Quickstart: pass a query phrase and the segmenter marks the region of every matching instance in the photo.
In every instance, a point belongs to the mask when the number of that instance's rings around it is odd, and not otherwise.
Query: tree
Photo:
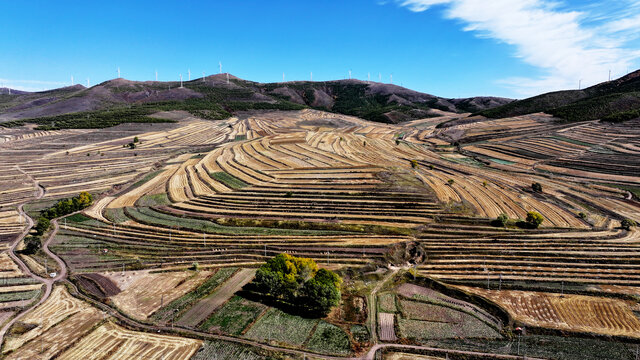
[[[136,135],[133,140],[134,143],[138,143],[139,141],[139,139]]]
[[[531,211],[527,213],[526,222],[531,228],[538,228],[540,224],[541,225],[544,220],[544,219],[540,213],[533,211]]]
[[[251,286],[253,290],[268,297],[274,298],[291,306],[302,309],[313,314],[326,315],[332,307],[338,304],[340,299],[340,288],[342,281],[338,275],[331,271],[324,269],[319,269],[317,264],[312,259],[295,257],[288,254],[280,254],[270,259],[256,271],[256,274]]]
[[[411,160],[410,163],[411,163],[411,167],[415,169],[418,168],[418,164],[417,160]]]
[[[509,220],[509,218],[506,214],[502,213],[503,214],[498,215],[498,217],[490,223],[494,226],[503,227],[505,227],[506,226]]]
[[[447,181],[448,185],[452,186],[455,182],[453,179],[450,179]]]
[[[50,223],[49,219],[46,218],[41,216],[38,220],[36,225],[35,228],[37,234],[40,235],[44,234],[49,228],[50,227]]]
[[[531,187],[534,192],[542,193],[543,192],[542,187],[543,186],[539,183],[535,182],[536,183],[532,183]]]
[[[129,148],[131,149],[135,149],[136,146],[134,142],[130,142],[128,145]]]
[[[621,221],[621,227],[626,230],[628,231],[632,229],[630,228],[637,226],[637,224],[634,220],[626,218]]]

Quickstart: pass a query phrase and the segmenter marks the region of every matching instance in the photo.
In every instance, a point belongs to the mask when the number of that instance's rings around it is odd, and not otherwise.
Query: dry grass
[[[640,338],[640,321],[624,301],[616,299],[578,295],[564,295],[548,293],[507,290],[503,291],[489,290],[467,287],[459,287],[465,291],[473,293],[489,299],[505,309],[518,321],[535,326],[563,330]]]

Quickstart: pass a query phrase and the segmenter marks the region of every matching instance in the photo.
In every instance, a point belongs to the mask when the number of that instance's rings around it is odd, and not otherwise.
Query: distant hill
[[[89,88],[78,85],[36,93],[25,93],[8,96],[0,96],[0,122],[6,126],[17,125],[27,122],[46,124],[50,127],[73,126],[73,114],[87,118],[94,116],[103,116],[102,112],[111,112],[106,116],[115,119],[116,114],[130,114],[147,115],[155,111],[170,110],[185,110],[203,118],[216,119],[225,118],[238,111],[257,109],[271,109],[292,110],[310,107],[344,114],[353,115],[377,122],[394,123],[434,116],[438,110],[456,113],[475,112],[508,103],[513,100],[493,97],[479,97],[460,99],[448,99],[418,92],[395,85],[355,80],[347,80],[320,82],[308,82],[260,83],[243,80],[231,75],[227,84],[227,74],[218,74],[201,79],[184,82],[182,89],[179,82],[131,81],[121,78],[110,80]]]
[[[611,121],[622,121],[640,117],[640,70],[639,70],[618,79],[606,82],[581,90],[570,90],[551,92],[522,100],[514,101],[505,105],[481,111],[477,114],[492,118],[502,118],[540,112],[544,112],[569,121],[577,121],[601,119]]]

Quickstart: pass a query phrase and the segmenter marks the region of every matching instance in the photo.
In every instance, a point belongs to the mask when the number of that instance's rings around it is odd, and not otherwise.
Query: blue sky
[[[0,0],[0,84],[18,89],[41,90],[70,84],[70,77],[85,85],[88,77],[92,85],[116,77],[118,66],[123,77],[134,80],[153,80],[157,69],[160,80],[177,80],[181,72],[186,80],[189,68],[193,78],[218,72],[218,61],[222,62],[224,71],[246,79],[263,82],[281,81],[283,71],[287,80],[308,80],[312,71],[314,80],[344,79],[352,69],[353,78],[377,80],[380,73],[384,82],[389,82],[391,73],[395,84],[445,97],[492,95],[520,98],[546,91],[577,87],[581,78],[583,87],[606,80],[610,68],[615,78],[640,67],[640,0],[601,1],[525,0],[451,0],[247,1],[24,1]]]

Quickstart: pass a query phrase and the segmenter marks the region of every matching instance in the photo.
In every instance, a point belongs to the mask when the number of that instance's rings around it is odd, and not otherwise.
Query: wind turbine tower
[[[390,78],[390,83],[393,84],[393,76],[391,73]]]
[[[87,78],[87,88],[91,87],[90,86],[90,80],[91,79]]]
[[[379,81],[381,84],[382,81],[382,77],[380,72],[379,74]]]
[[[155,70],[155,80],[157,83],[158,79],[158,72],[159,71]]]
[[[204,71],[202,72],[203,78],[203,82],[207,81],[206,80],[205,72]]]
[[[190,74],[190,69],[188,69],[188,81],[190,81],[190,77],[191,73]]]
[[[370,81],[370,73],[368,73],[368,75],[367,80],[368,78],[367,82],[370,83],[371,79]]]
[[[227,72],[226,75],[227,84],[229,84],[229,75]]]
[[[182,79],[182,74],[180,74],[180,88],[183,88]]]
[[[122,77],[121,76],[120,68],[118,66],[117,70],[118,78]]]
[[[75,85],[74,84],[74,78],[72,74],[71,79],[71,86]]]
[[[349,79],[353,78],[352,77],[352,72],[350,68],[349,73]]]
[[[310,72],[310,81],[313,81],[313,74],[314,73]]]
[[[609,81],[611,81],[611,70],[609,70],[608,82]]]
[[[283,71],[282,76],[282,81],[284,84],[285,80],[285,74]]]
[[[222,74],[222,64],[220,60],[219,63],[219,73]]]

